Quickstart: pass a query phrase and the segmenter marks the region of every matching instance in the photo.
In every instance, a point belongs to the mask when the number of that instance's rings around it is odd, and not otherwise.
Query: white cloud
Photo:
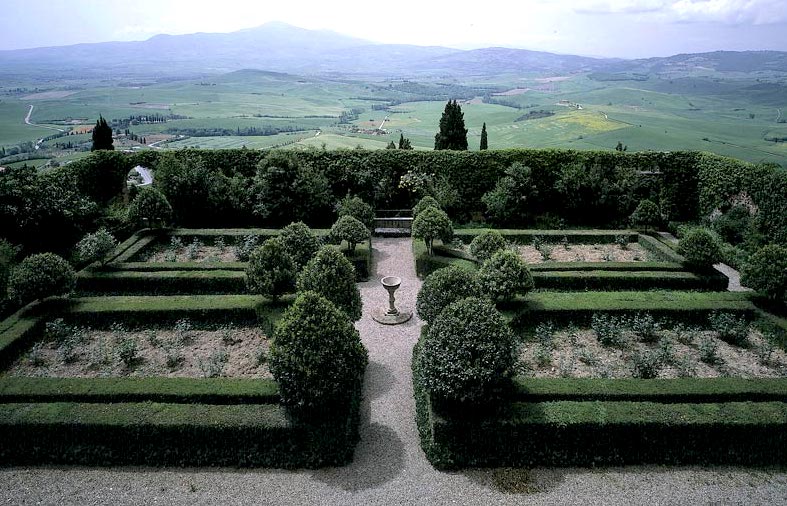
[[[574,12],[581,14],[623,14],[640,15],[644,18],[662,22],[708,22],[728,24],[751,24],[756,25],[778,23],[787,21],[787,1],[783,0],[675,0],[671,1],[661,0],[580,0],[572,2]]]

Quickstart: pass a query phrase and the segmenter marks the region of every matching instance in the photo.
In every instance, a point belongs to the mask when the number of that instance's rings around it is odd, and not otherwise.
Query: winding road
[[[41,125],[31,122],[30,118],[34,109],[34,105],[30,105],[26,116],[24,120],[25,124],[32,126],[37,126],[35,127],[41,128],[58,131],[59,132],[66,132],[66,130],[54,127],[43,125]],[[40,146],[43,141],[43,138],[39,138],[35,144],[35,149],[38,150]]]

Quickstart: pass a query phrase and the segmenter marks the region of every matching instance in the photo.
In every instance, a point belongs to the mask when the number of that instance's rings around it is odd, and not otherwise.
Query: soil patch
[[[637,243],[630,243],[624,248],[617,244],[599,244],[561,245],[545,244],[540,246],[540,250],[531,245],[524,245],[518,246],[518,250],[527,263],[540,263],[545,261],[560,262],[603,262],[607,261],[622,262],[641,262],[650,260],[648,252]]]

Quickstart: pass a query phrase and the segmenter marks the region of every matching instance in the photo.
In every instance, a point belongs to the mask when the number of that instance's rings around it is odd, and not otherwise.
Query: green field
[[[380,149],[403,134],[418,149],[431,149],[445,102],[446,89],[461,91],[465,96],[462,102],[470,149],[478,149],[482,123],[487,123],[490,149],[517,147],[557,147],[583,149],[614,149],[619,140],[631,151],[704,150],[755,162],[774,162],[787,166],[787,143],[765,139],[787,139],[787,123],[776,122],[787,114],[787,97],[745,75],[697,75],[668,79],[654,75],[643,81],[598,81],[583,73],[549,78],[535,75],[501,77],[498,82],[452,83],[396,81],[368,82],[297,76],[259,71],[241,71],[208,78],[148,84],[113,82],[70,84],[68,90],[36,84],[35,93],[0,88],[0,145],[8,148],[49,135],[55,131],[23,124],[29,105],[35,105],[32,122],[70,128],[70,124],[93,124],[99,113],[110,119],[149,114],[176,115],[188,119],[171,119],[165,123],[130,125],[129,130],[138,136],[173,136],[160,148],[173,149],[188,147],[265,149],[275,147],[357,148]],[[60,158],[72,154],[54,149],[55,142],[89,143],[89,133],[57,139],[42,144],[48,158]],[[517,120],[529,111],[550,110],[554,115],[537,119]],[[272,135],[236,135],[240,129],[264,129]],[[492,86],[499,92],[487,104],[481,95]],[[386,118],[383,135],[371,135]],[[219,135],[209,129],[224,129]]]

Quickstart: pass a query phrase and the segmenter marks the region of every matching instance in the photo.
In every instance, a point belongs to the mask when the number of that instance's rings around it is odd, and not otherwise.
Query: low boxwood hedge
[[[203,271],[188,270],[182,271],[129,272],[125,271],[95,272],[81,272],[77,278],[77,290],[80,295],[104,294],[109,295],[133,294],[156,295],[203,294],[222,294],[245,293],[246,289],[245,281],[246,275],[244,271],[221,270],[209,270]]]

